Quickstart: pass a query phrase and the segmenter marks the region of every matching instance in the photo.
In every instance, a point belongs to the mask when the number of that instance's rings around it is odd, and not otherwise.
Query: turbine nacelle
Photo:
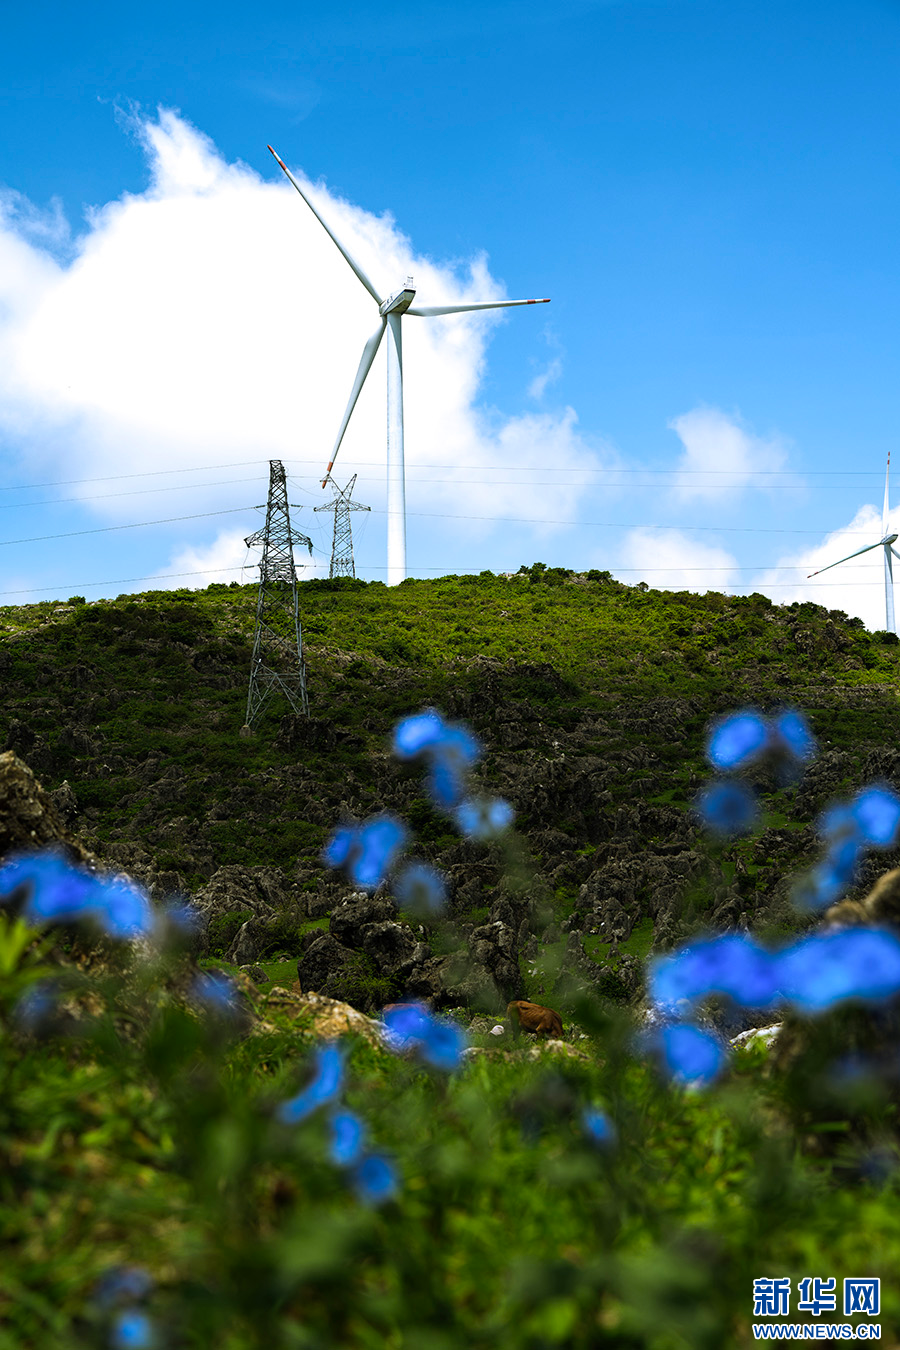
[[[898,533],[892,533],[894,534],[886,535],[880,542],[884,545],[891,545],[898,540]]]
[[[409,308],[416,294],[415,289],[411,288],[409,279],[405,288],[393,294],[380,304],[379,313],[384,317],[391,313],[403,313]]]

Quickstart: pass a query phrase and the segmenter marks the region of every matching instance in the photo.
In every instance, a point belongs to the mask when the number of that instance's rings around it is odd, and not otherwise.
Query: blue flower
[[[331,867],[342,866],[351,880],[357,885],[367,890],[374,890],[384,878],[408,840],[408,831],[400,820],[388,814],[382,814],[370,818],[361,825],[340,827],[332,836],[322,853],[323,860]]]
[[[469,770],[478,760],[482,752],[480,744],[463,725],[446,723],[435,710],[430,709],[400,722],[395,729],[393,748],[398,757],[408,759],[423,756],[428,762],[427,786],[430,796],[439,809],[448,811],[455,807],[464,794]]]
[[[777,981],[782,995],[802,1010],[817,1012],[848,998],[875,1000],[888,998],[900,991],[900,940],[892,933],[878,929],[856,928],[811,936],[783,951],[777,959]]]
[[[347,860],[358,833],[358,827],[344,826],[336,830],[322,851],[322,860],[331,868],[342,867]]]
[[[607,1148],[616,1142],[616,1132],[615,1127],[607,1115],[602,1109],[594,1107],[585,1107],[582,1112],[581,1119],[582,1126],[585,1136],[591,1143],[600,1147]]]
[[[445,812],[453,809],[460,801],[465,793],[468,778],[466,766],[453,758],[434,757],[430,763],[426,780],[428,793],[435,805]]]
[[[114,1350],[151,1350],[157,1343],[152,1322],[146,1314],[136,1309],[129,1309],[118,1314],[114,1320],[110,1337],[110,1343]]]
[[[900,821],[900,798],[888,788],[874,786],[862,791],[854,799],[851,809],[862,839],[870,846],[885,849],[892,847],[896,840]]]
[[[94,1299],[101,1309],[106,1310],[123,1303],[134,1303],[147,1297],[153,1288],[153,1279],[146,1271],[139,1267],[131,1266],[116,1266],[109,1269],[98,1281],[94,1289]]]
[[[58,995],[55,981],[50,978],[34,982],[20,997],[15,1004],[13,1015],[18,1028],[27,1033],[38,1032],[50,1019],[58,1004]]]
[[[398,1180],[395,1168],[385,1156],[377,1153],[369,1153],[354,1170],[352,1179],[358,1196],[363,1202],[372,1205],[379,1205],[393,1198],[398,1188]]]
[[[713,729],[707,745],[707,757],[715,768],[729,770],[745,766],[758,757],[767,746],[769,732],[765,721],[757,712],[747,711],[728,716]]]
[[[108,936],[118,939],[126,939],[150,936],[156,926],[154,914],[145,892],[135,884],[122,879],[104,879],[99,882],[98,897],[101,905],[100,921]]]
[[[98,923],[111,938],[122,939],[149,935],[155,930],[156,920],[148,898],[140,887],[124,878],[102,877],[71,864],[58,852],[50,850],[43,853],[23,854],[9,860],[0,870],[0,895],[7,896],[24,885],[31,890],[22,913],[26,921],[33,924],[65,923],[89,919]]]
[[[774,720],[773,729],[779,743],[791,758],[800,763],[807,762],[814,758],[817,748],[815,740],[804,717],[796,710],[787,710]]]
[[[465,1036],[457,1025],[448,1019],[435,1018],[422,1003],[410,1003],[391,1008],[383,1015],[387,1043],[399,1051],[414,1050],[429,1064],[445,1073],[458,1069],[463,1060],[466,1043]]]
[[[297,1096],[279,1105],[276,1112],[277,1117],[282,1123],[290,1125],[296,1124],[336,1097],[340,1091],[343,1079],[343,1053],[336,1044],[330,1043],[319,1048],[316,1053],[313,1079]]]
[[[467,837],[488,840],[496,837],[511,825],[514,818],[514,810],[505,800],[499,798],[487,799],[470,799],[460,802],[454,813],[454,818],[461,832]]]
[[[426,1034],[430,1021],[430,1013],[424,1004],[415,1002],[396,1005],[383,1013],[383,1021],[391,1039],[391,1043],[402,1049],[417,1045]]]
[[[224,972],[216,970],[200,972],[194,979],[192,987],[194,997],[204,1004],[210,1011],[220,1016],[233,1016],[237,1010],[238,996],[235,984]]]
[[[776,1000],[775,971],[771,955],[748,939],[737,935],[726,935],[686,946],[667,957],[659,958],[651,964],[649,979],[649,991],[653,1000],[662,1008],[673,1009],[683,1000],[694,1002],[714,993],[728,995],[737,1002],[750,1007],[767,1007]]]
[[[723,835],[732,835],[745,832],[751,828],[758,816],[758,805],[752,792],[743,784],[732,782],[720,782],[707,787],[697,799],[696,809],[704,824],[716,833]]]
[[[23,912],[27,922],[37,925],[49,922],[67,922],[77,920],[95,911],[97,879],[93,874],[71,866],[59,852],[50,851],[41,854],[35,853],[19,855],[9,860],[0,870],[0,895],[7,897],[24,885],[31,890]]]
[[[447,1073],[452,1072],[459,1068],[463,1060],[467,1042],[464,1033],[456,1024],[448,1020],[433,1019],[427,1033],[421,1044],[420,1051],[423,1059],[433,1067]]]
[[[394,754],[399,758],[413,758],[430,749],[444,736],[446,728],[442,717],[432,708],[403,720],[395,727],[393,748]]]
[[[330,1156],[333,1162],[340,1166],[352,1166],[359,1162],[362,1155],[366,1132],[364,1124],[352,1112],[345,1111],[334,1114],[330,1120],[331,1129]]]
[[[394,895],[399,905],[415,916],[424,920],[432,918],[444,911],[447,903],[447,894],[443,877],[437,870],[422,862],[414,861],[405,866],[394,885]]]
[[[712,1082],[721,1072],[727,1061],[724,1049],[714,1036],[689,1023],[682,1023],[664,1027],[658,1035],[659,1046],[665,1070],[674,1081],[687,1085],[704,1086]]]

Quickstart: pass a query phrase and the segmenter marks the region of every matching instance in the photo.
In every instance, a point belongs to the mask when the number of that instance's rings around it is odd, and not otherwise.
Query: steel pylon
[[[246,719],[246,727],[251,728],[272,696],[281,692],[297,715],[309,716],[296,571],[293,555],[293,544],[304,544],[312,554],[311,539],[291,528],[285,471],[281,462],[273,459],[270,463],[270,482],[265,526],[244,540],[249,547],[262,547],[254,642],[250,674]]]
[[[349,500],[357,477],[356,473],[345,488],[341,489],[329,473],[325,480],[330,483],[335,494],[331,502],[315,507],[315,511],[334,511],[333,544],[329,574],[329,578],[344,576],[355,577],[355,573],[350,516],[350,511],[370,511],[371,507]]]

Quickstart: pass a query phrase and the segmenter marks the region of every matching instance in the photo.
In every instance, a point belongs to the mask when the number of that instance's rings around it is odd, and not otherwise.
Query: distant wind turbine
[[[886,630],[896,634],[896,626],[893,587],[892,561],[891,555],[900,561],[900,554],[892,546],[898,539],[898,533],[888,533],[889,495],[889,474],[890,452],[887,461],[882,521],[882,538],[876,542],[861,549],[809,575],[808,579],[874,549],[881,547],[884,552],[885,601],[886,607]]]
[[[402,346],[401,317],[404,313],[420,317],[433,317],[472,311],[545,303],[549,303],[548,299],[511,300],[427,307],[412,307],[415,291],[412,278],[407,278],[405,287],[384,298],[379,295],[369,278],[332,231],[274,149],[267,146],[286,175],[330,237],[359,280],[378,305],[381,323],[365,345],[349,399],[322,483],[325,487],[351,416],[386,329],[390,330],[387,357],[387,504],[388,528],[387,551],[387,580],[389,585],[400,583],[406,576],[406,545]]]

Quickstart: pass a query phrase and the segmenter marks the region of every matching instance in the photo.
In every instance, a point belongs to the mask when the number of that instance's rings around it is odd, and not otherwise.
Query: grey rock
[[[315,991],[323,992],[330,981],[344,973],[353,955],[352,951],[340,943],[331,932],[320,932],[305,950],[297,965],[297,972],[301,988],[305,992]]]

